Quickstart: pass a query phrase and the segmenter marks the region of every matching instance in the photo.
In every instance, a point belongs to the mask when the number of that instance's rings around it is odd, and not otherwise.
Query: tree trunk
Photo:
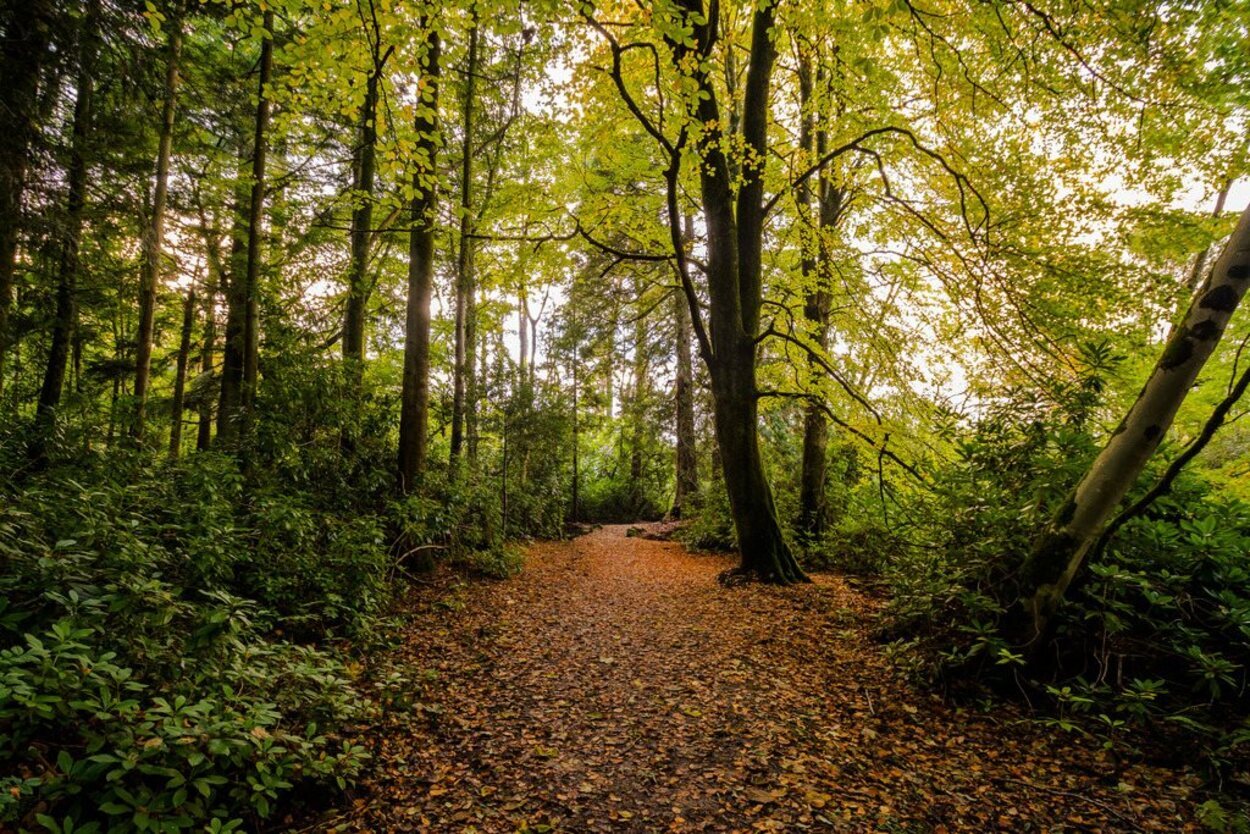
[[[209,255],[207,261],[208,278],[204,295],[204,326],[200,357],[200,374],[208,377],[213,371],[217,329],[216,312],[216,296],[221,283],[222,267],[220,256],[216,242],[208,242]],[[212,439],[212,422],[213,414],[211,398],[206,395],[201,397],[198,406],[198,416],[196,450],[205,451],[210,447]],[[211,233],[206,228],[206,240],[211,241]]]
[[[580,462],[579,381],[578,375],[580,360],[580,353],[579,346],[575,344],[573,350],[573,358],[570,364],[572,379],[572,463],[571,506],[568,520],[575,522],[580,520]]]
[[[87,154],[92,130],[95,64],[99,47],[99,0],[90,0],[82,23],[77,84],[67,182],[66,215],[61,237],[55,315],[48,359],[37,405],[35,438],[30,450],[32,459],[41,462],[46,459],[47,444],[55,427],[56,413],[60,402],[77,323],[77,288],[80,266],[79,259],[88,172]]]
[[[430,308],[432,294],[435,214],[437,197],[438,102],[441,46],[439,35],[431,21],[423,16],[421,22],[426,38],[425,70],[421,82],[420,105],[413,125],[418,137],[418,158],[424,160],[413,174],[413,186],[416,195],[412,201],[405,345],[398,461],[398,487],[404,494],[411,490],[426,467],[426,438],[428,429]]]
[[[183,407],[188,364],[194,323],[195,303],[195,290],[193,286],[188,292],[184,306],[180,342],[177,356],[175,382],[172,405],[169,452],[171,459],[177,459],[180,453],[183,423]]]
[[[1178,410],[1219,341],[1230,318],[1250,286],[1250,208],[1247,208],[1176,333],[1170,338],[1153,371],[1127,415],[1054,518],[1040,534],[1018,575],[1019,605],[1007,628],[1018,638],[1036,647],[1045,635],[1064,594],[1111,514],[1136,480],[1168,430]]]
[[[675,421],[676,435],[676,484],[674,501],[670,514],[674,518],[681,518],[697,495],[699,490],[694,413],[694,393],[691,345],[691,328],[690,313],[685,299],[680,292],[674,295],[674,316],[676,323]]]
[[[140,277],[139,316],[136,356],[136,371],[134,387],[135,411],[130,429],[135,442],[142,443],[151,366],[156,298],[163,251],[165,209],[167,197],[182,40],[180,4],[175,0],[169,19],[168,54],[151,215],[143,237],[143,258]]]
[[[216,446],[224,450],[230,450],[237,445],[242,393],[246,307],[245,282],[245,258],[247,246],[247,222],[245,205],[248,197],[244,172],[248,162],[248,150],[245,142],[240,136],[238,149],[239,159],[239,174],[235,186],[231,225],[231,248],[228,260],[221,273],[226,304],[226,318],[222,350]],[[216,247],[209,243],[206,247],[211,259]]]
[[[811,341],[821,353],[828,349],[830,308],[830,258],[827,235],[839,219],[843,194],[822,171],[817,178],[817,209],[815,219],[810,216],[812,198],[809,178],[798,184],[796,196],[806,233],[801,266],[808,287],[804,301],[804,316]],[[810,400],[805,404],[800,485],[800,506],[797,526],[800,537],[808,543],[817,541],[824,533],[828,518],[826,491],[828,424],[826,415],[820,404]],[[800,143],[810,159],[822,159],[827,152],[827,134],[823,129],[815,130],[811,58],[810,52],[805,48],[800,55],[799,79],[800,105],[802,114]],[[819,374],[819,364],[809,356],[809,370]],[[817,68],[816,81],[821,81],[824,75]]]
[[[380,46],[376,41],[373,45],[373,65],[366,81],[366,91],[360,114],[358,146],[353,167],[353,199],[360,201],[352,214],[350,236],[351,255],[348,278],[348,287],[342,341],[342,349],[349,379],[358,387],[362,376],[365,357],[365,316],[368,297],[368,265],[373,229],[373,199],[376,171],[376,149],[377,143],[376,114],[384,59],[378,53]]]
[[[479,367],[477,328],[477,290],[476,285],[468,297],[469,309],[467,315],[465,341],[466,353],[465,430],[467,438],[467,459],[471,469],[476,469],[478,460],[479,438],[479,410],[480,392],[485,378],[486,356],[487,351],[484,339],[480,349],[482,361]]]
[[[258,99],[254,122],[249,203],[246,218],[245,244],[241,235],[235,235],[235,256],[241,246],[245,246],[241,276],[237,257],[232,257],[232,273],[218,422],[218,445],[237,448],[249,437],[258,374],[259,326],[259,284],[267,154],[266,139],[270,115],[270,103],[265,92],[272,76],[273,32],[273,11],[265,10],[262,23],[266,33],[262,41],[259,66]]]
[[[646,317],[637,313],[633,319],[632,350],[632,375],[629,405],[626,413],[630,424],[629,460],[630,482],[630,497],[636,511],[642,510],[645,499],[642,483],[644,468],[644,444],[646,403],[649,373],[649,364],[647,340]],[[644,289],[641,274],[634,272],[633,293],[640,306]]]
[[[764,469],[758,442],[754,344],[749,340],[738,346],[737,362],[727,358],[717,360],[711,371],[717,442],[721,452],[724,477],[736,530],[741,558],[738,573],[773,584],[790,584],[807,580],[782,535],[770,487]]]
[[[450,443],[450,455],[454,470],[461,457],[466,408],[467,377],[472,371],[469,318],[474,312],[472,301],[474,290],[473,260],[472,145],[474,121],[474,103],[478,57],[478,26],[475,18],[470,25],[462,119],[461,192],[459,234],[456,274],[455,327],[453,403]]]
[[[780,585],[807,580],[784,539],[758,446],[756,363],[756,343],[762,299],[763,165],[767,155],[768,97],[776,51],[770,36],[774,21],[774,4],[762,3],[753,14],[750,59],[743,93],[742,140],[750,161],[742,166],[735,204],[729,161],[724,152],[718,93],[708,74],[706,62],[686,60],[712,50],[720,22],[706,12],[700,0],[679,0],[693,34],[693,46],[672,42],[678,68],[685,66],[698,90],[691,116],[705,127],[699,142],[701,198],[707,232],[707,267],[710,308],[710,340],[704,344],[704,355],[710,372],[717,438],[741,556],[738,573]],[[668,181],[670,215],[675,203],[675,166]],[[692,318],[700,314],[691,293],[687,297]]]
[[[38,135],[38,95],[41,70],[48,51],[49,29],[52,23],[52,4],[47,0],[6,0],[3,4],[3,21],[5,34],[0,62],[0,76],[5,80],[0,86],[0,112],[5,113],[5,129],[0,132],[0,393],[3,393],[5,362],[10,339],[9,318],[13,297],[13,284],[26,175],[31,149]]]
[[[523,287],[519,294],[518,317],[519,361],[518,371],[519,384],[523,386],[528,377],[528,365],[529,347],[528,343],[529,329],[529,312],[527,295]]]
[[[249,441],[253,420],[259,365],[259,287],[266,184],[267,134],[270,118],[270,104],[266,89],[272,77],[272,66],[274,31],[274,15],[272,9],[266,9],[262,24],[265,30],[260,61],[258,85],[258,100],[253,141],[253,156],[245,280],[245,313],[241,430],[243,439]]]

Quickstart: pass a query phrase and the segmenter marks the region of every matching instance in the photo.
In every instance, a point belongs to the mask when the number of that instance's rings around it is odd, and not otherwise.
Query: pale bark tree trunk
[[[175,0],[169,19],[168,53],[151,213],[143,238],[143,257],[140,276],[139,311],[134,392],[135,410],[130,428],[131,435],[137,443],[142,443],[151,367],[156,299],[163,256],[164,228],[176,104],[182,43],[180,0]]]
[[[169,454],[172,459],[177,459],[181,451],[185,392],[187,373],[194,321],[196,294],[193,286],[188,292],[184,305],[180,340],[176,364],[175,382],[172,403]]]
[[[1173,334],[1133,406],[1054,518],[1040,534],[1019,573],[1018,626],[1007,624],[1022,640],[1036,646],[1045,635],[1063,596],[1112,513],[1137,479],[1171,425],[1178,410],[1222,336],[1228,322],[1250,286],[1250,208],[1247,208],[1177,331]]]
[[[441,45],[439,35],[432,22],[423,16],[421,23],[426,39],[424,72],[421,81],[421,103],[414,124],[423,163],[412,176],[416,195],[412,201],[405,345],[398,461],[398,486],[403,493],[410,491],[426,468],[429,386],[430,308],[433,286],[434,228],[437,193],[438,103]]]
[[[61,232],[55,316],[49,354],[37,405],[35,438],[30,450],[32,460],[46,460],[47,446],[54,428],[77,326],[77,291],[80,268],[79,255],[82,233],[88,171],[87,153],[92,131],[95,68],[99,47],[99,0],[89,0],[83,21],[80,37],[77,86],[67,180],[66,214]]]
[[[2,6],[5,35],[0,61],[0,76],[5,80],[0,86],[0,113],[5,113],[6,127],[0,133],[0,393],[3,393],[6,358],[10,341],[9,322],[26,176],[31,149],[38,136],[40,74],[48,49],[53,13],[50,0],[5,0]]]
[[[474,126],[474,102],[478,64],[478,26],[475,18],[470,26],[462,115],[461,178],[460,213],[455,292],[455,326],[453,403],[450,442],[450,455],[454,471],[462,453],[468,383],[467,379],[473,368],[469,340],[473,330],[470,325],[470,318],[474,313],[473,238],[472,145]]]
[[[526,292],[523,287],[519,294],[518,315],[519,360],[518,371],[519,384],[523,386],[528,377],[529,337],[529,310]]]

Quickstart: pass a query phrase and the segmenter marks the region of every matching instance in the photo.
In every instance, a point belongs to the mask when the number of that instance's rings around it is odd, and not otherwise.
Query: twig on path
[[[1082,794],[1063,790],[1008,777],[993,776],[990,780],[1002,783],[1018,784],[1035,790],[1062,796],[1080,799],[1093,805],[1112,815],[1136,830],[1141,827],[1139,822],[1126,816],[1108,804],[1089,796]]]

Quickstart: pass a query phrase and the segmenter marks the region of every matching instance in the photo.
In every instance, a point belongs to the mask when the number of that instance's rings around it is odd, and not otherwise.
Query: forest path
[[[960,710],[904,683],[865,633],[872,604],[836,577],[819,577],[811,586],[723,588],[714,577],[732,563],[726,557],[689,553],[678,544],[626,537],[626,526],[610,526],[573,541],[532,545],[522,574],[513,580],[464,584],[435,604],[421,604],[400,653],[415,678],[422,669],[438,672],[421,696],[425,710],[395,715],[372,735],[375,770],[331,821],[342,831],[518,832],[681,831],[1179,831],[1192,829],[1192,778],[1172,771],[1115,763],[1094,747],[1000,709],[990,716]]]

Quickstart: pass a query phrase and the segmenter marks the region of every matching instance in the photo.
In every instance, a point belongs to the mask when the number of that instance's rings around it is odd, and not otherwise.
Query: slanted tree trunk
[[[156,298],[163,253],[165,210],[167,196],[182,42],[180,1],[174,0],[169,18],[168,53],[151,213],[143,238],[143,257],[140,276],[139,315],[136,355],[136,371],[134,387],[135,409],[130,428],[131,435],[138,444],[142,442],[150,376],[153,342]]]
[[[37,404],[35,434],[30,453],[32,459],[42,463],[46,458],[47,446],[55,427],[56,413],[60,403],[77,324],[77,290],[80,267],[79,258],[88,174],[88,146],[92,133],[95,68],[99,46],[99,0],[89,0],[80,35],[77,87],[67,179],[66,214],[61,232],[55,312],[49,355]]]
[[[698,91],[691,114],[704,128],[699,142],[701,198],[707,231],[707,264],[710,326],[700,342],[711,380],[717,441],[741,555],[738,573],[772,583],[785,584],[807,580],[784,539],[758,445],[756,355],[762,296],[763,164],[767,157],[768,100],[776,49],[771,39],[775,6],[771,3],[760,4],[753,13],[750,60],[743,92],[741,138],[747,153],[735,201],[729,161],[724,152],[719,94],[702,59],[712,51],[718,32],[717,3],[705,9],[702,0],[679,0],[678,4],[692,29],[693,44],[670,42],[678,68],[688,73]],[[670,223],[675,253],[683,249],[677,219],[677,154],[673,155],[667,174]],[[678,258],[692,318],[700,314],[681,254]]]
[[[30,151],[38,136],[39,96],[40,75],[49,45],[49,29],[52,24],[53,4],[48,0],[5,0],[0,6],[5,34],[0,55],[0,113],[4,114],[4,129],[0,131],[0,393],[3,393],[6,357],[10,338],[9,322],[24,190]]]
[[[259,333],[259,279],[263,225],[268,126],[270,115],[270,103],[265,90],[272,78],[273,12],[266,9],[262,21],[266,34],[262,41],[258,77],[258,101],[255,113],[252,149],[250,189],[247,213],[237,212],[232,256],[226,334],[217,433],[219,446],[237,450],[250,431],[258,371]],[[246,232],[240,228],[245,223]]]
[[[473,203],[472,199],[474,104],[478,66],[478,27],[475,15],[470,25],[468,51],[466,61],[464,98],[462,112],[461,183],[460,215],[455,288],[455,333],[452,419],[450,441],[450,457],[455,471],[462,453],[468,383],[467,378],[472,372],[470,316],[475,313],[472,302],[475,291],[473,269]]]
[[[430,311],[433,283],[434,228],[437,197],[438,101],[440,73],[440,37],[432,21],[423,16],[421,22],[426,38],[423,75],[420,86],[420,105],[413,124],[418,138],[418,158],[423,160],[413,175],[414,198],[411,203],[411,223],[405,345],[398,461],[398,487],[404,493],[411,490],[426,467],[426,447],[428,430]]]
[[[188,292],[184,305],[180,340],[176,363],[176,371],[171,413],[171,425],[169,449],[171,459],[177,459],[181,450],[186,379],[194,323],[196,294],[193,286]]]
[[[376,126],[377,109],[383,69],[390,52],[381,55],[380,34],[375,30],[372,43],[372,66],[366,81],[366,91],[359,118],[358,141],[353,168],[353,199],[360,201],[352,213],[350,236],[351,250],[342,340],[342,349],[349,379],[357,388],[361,380],[365,357],[365,316],[369,292],[368,267],[373,230],[373,208],[376,168],[377,131]]]
[[[1007,623],[1021,641],[1036,646],[1041,643],[1064,594],[1107,521],[1140,474],[1169,429],[1177,411],[1222,336],[1228,322],[1250,286],[1250,208],[1247,208],[1189,309],[1179,329],[1173,334],[1133,406],[1054,518],[1040,534],[1018,575],[1019,600],[1014,622]]]

